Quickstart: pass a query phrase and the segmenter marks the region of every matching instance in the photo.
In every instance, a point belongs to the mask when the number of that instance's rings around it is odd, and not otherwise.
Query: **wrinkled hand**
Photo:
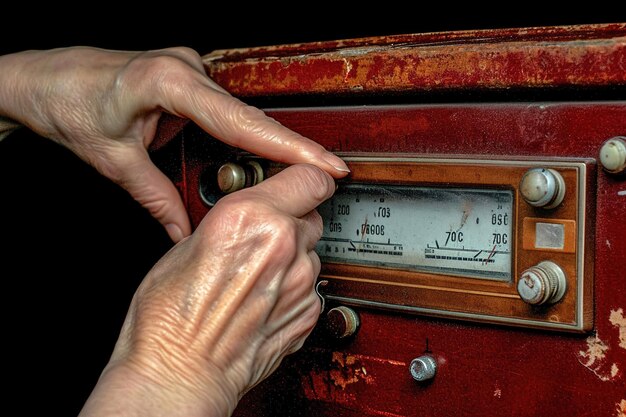
[[[165,112],[191,119],[216,138],[264,157],[288,163],[307,163],[316,165],[336,177],[344,176],[348,169],[343,162],[317,144],[284,127],[255,108],[246,105],[234,98],[206,76],[199,55],[191,49],[175,48],[142,53],[109,51],[79,47],[46,51],[33,51],[0,57],[0,114],[19,121],[44,136],[51,138],[69,148],[103,174],[122,186],[163,224],[174,241],[178,241],[191,233],[190,224],[179,195],[171,182],[150,160],[146,149],[153,140],[160,116]]]
[[[124,391],[115,401],[130,397],[138,401],[138,385],[152,404],[141,410],[141,415],[151,415],[150,406],[160,409],[158,415],[225,416],[232,412],[241,395],[273,371],[285,355],[299,349],[314,325],[320,312],[320,302],[313,289],[321,262],[313,250],[322,233],[322,220],[314,208],[334,193],[334,182],[328,174],[310,165],[295,165],[254,187],[237,192],[221,199],[203,220],[192,236],[176,245],[148,274],[135,295],[111,361],[92,397],[83,411],[83,415],[108,415],[95,413],[114,404],[99,398],[98,388],[107,392]]]

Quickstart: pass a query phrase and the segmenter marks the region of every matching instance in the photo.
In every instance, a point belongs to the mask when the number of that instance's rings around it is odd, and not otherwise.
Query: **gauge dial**
[[[327,262],[372,266],[505,281],[511,281],[513,232],[513,191],[498,189],[475,189],[349,184],[339,188],[335,195],[318,209],[324,221],[323,235],[316,249],[322,261]]]

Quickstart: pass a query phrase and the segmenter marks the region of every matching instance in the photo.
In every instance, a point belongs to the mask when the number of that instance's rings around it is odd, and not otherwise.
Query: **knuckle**
[[[315,268],[312,261],[307,257],[300,262],[298,264],[295,270],[295,274],[297,284],[305,291],[308,292],[311,290],[312,283],[316,278],[315,272]]]
[[[321,261],[318,254],[314,251],[312,251],[310,255],[313,274],[313,281],[315,281],[319,275],[321,271]]]
[[[259,135],[266,136],[265,126],[262,122],[266,120],[269,120],[263,111],[253,106],[247,105],[240,101],[235,99],[232,103],[233,103],[232,113],[236,122],[244,131]]]
[[[269,228],[268,232],[272,238],[271,240],[275,250],[279,253],[283,253],[285,256],[294,257],[297,251],[298,229],[295,219],[286,216],[278,215],[273,216],[267,221]]]
[[[314,210],[310,212],[309,216],[309,220],[311,223],[316,234],[317,239],[318,241],[321,237],[323,232],[323,220],[321,216],[317,210]]]
[[[182,87],[187,85],[192,80],[190,68],[186,63],[176,56],[168,54],[145,54],[136,58],[133,62],[129,64],[128,71],[130,74],[129,80],[130,87],[143,88],[147,87],[161,91],[169,91],[173,92],[180,91]]]
[[[315,242],[319,241],[323,233],[323,220],[320,214],[315,210],[313,210],[303,217],[301,221],[305,222],[303,228],[306,232],[307,236],[306,236],[310,241]]]
[[[243,198],[233,194],[220,200],[213,210],[220,223],[228,232],[230,236],[245,237],[258,242],[266,248],[281,254],[285,257],[294,257],[297,249],[298,231],[298,226],[295,219],[281,214],[274,210],[268,210],[266,205],[252,199]]]
[[[185,58],[196,60],[200,60],[201,58],[197,51],[191,48],[182,46],[178,46],[180,47],[173,47],[165,49],[164,51],[171,53],[171,54],[181,56]]]
[[[170,202],[165,198],[159,198],[154,200],[148,201],[142,204],[151,214],[155,219],[161,220],[165,218],[169,215],[172,210],[172,206]]]

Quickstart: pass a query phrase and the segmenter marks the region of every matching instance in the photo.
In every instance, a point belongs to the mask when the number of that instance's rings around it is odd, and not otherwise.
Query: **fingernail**
[[[338,171],[347,173],[351,172],[349,168],[347,166],[344,161],[335,155],[329,152],[328,152],[323,156],[323,160],[329,164],[335,169]]]
[[[173,223],[171,223],[164,226],[168,234],[172,240],[176,243],[183,239],[184,236],[179,226]]]

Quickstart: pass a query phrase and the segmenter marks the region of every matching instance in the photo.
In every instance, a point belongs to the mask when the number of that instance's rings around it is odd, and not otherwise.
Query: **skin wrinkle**
[[[254,293],[252,284],[259,285],[263,288],[271,288],[276,286],[283,278],[285,274],[286,265],[281,264],[275,266],[268,263],[273,253],[285,253],[281,248],[289,245],[285,240],[273,241],[264,245],[265,249],[260,255],[258,261],[252,260],[245,261],[247,265],[254,265],[252,273],[256,278],[238,277],[236,282],[240,282],[242,278],[245,285],[238,287],[236,291],[231,290],[237,298],[238,302],[229,307],[225,306],[217,306],[218,310],[222,310],[226,317],[237,314],[242,315],[244,314],[241,307],[247,297]],[[247,314],[252,320],[246,327],[254,328],[254,321],[266,322],[269,311],[268,314]],[[227,320],[228,328],[223,328],[223,333],[227,335],[229,332],[249,334],[249,332],[238,326],[233,328],[231,321]],[[216,352],[217,356],[226,355],[231,348],[227,345],[223,344],[216,346]],[[276,291],[270,291],[271,297],[273,301],[276,297]],[[286,259],[291,259],[292,256],[285,256]],[[211,319],[216,318],[212,315]],[[226,336],[225,340],[230,339]]]
[[[296,230],[300,230],[303,235],[307,236],[307,233],[302,233],[304,220],[300,220],[286,223],[281,227],[275,227],[271,220],[266,220],[263,226],[257,226],[257,228],[252,230],[245,220],[251,215],[235,198],[232,204],[240,208],[241,212],[231,210],[227,204],[225,210],[240,221],[234,221],[230,218],[226,218],[223,225],[228,230],[232,228],[236,230],[242,230],[241,235],[233,234],[234,239],[254,237],[250,245],[250,249],[237,252],[243,256],[243,261],[235,257],[236,260],[235,265],[241,265],[242,262],[251,265],[250,261],[246,259],[251,253],[260,254],[251,249],[257,247],[268,248],[268,250],[262,254],[261,258],[267,258],[271,252],[276,251],[284,252],[280,248],[276,248],[272,245],[268,245],[264,240],[259,241],[255,240],[266,234],[272,235],[282,236],[281,230],[290,229],[294,234]],[[216,364],[221,371],[233,378],[237,375],[241,378],[252,381],[260,375],[265,375],[264,371],[253,373],[249,372],[256,367],[250,361],[254,355],[249,353],[244,353],[243,358],[239,352],[231,352],[232,346],[228,343],[223,351],[215,350],[222,347],[218,345],[209,351],[205,350],[206,354],[205,358],[210,362],[210,358],[217,357],[233,358],[233,362],[222,368],[219,364]],[[319,312],[319,302],[312,292],[312,288],[314,279],[311,272],[310,283],[307,287],[309,295],[304,303],[295,306],[296,312],[290,315],[286,315],[279,311],[277,316],[282,317],[282,321],[278,325],[289,326],[291,332],[296,331],[296,336],[309,334],[316,317],[308,323],[306,320],[312,317],[305,313],[305,320],[299,319],[302,312]],[[290,338],[285,338],[285,331],[276,331],[280,328],[275,326],[270,334],[266,332],[261,339],[251,337],[245,343],[255,351],[261,348],[264,339],[269,346],[276,350],[275,355],[278,356],[290,351],[295,347],[302,345],[298,341]],[[226,320],[229,325],[221,332],[225,335],[224,340],[232,340],[229,332],[234,332],[235,335],[247,334],[250,332],[242,332],[240,328],[230,326],[231,320]],[[251,310],[242,311],[240,304],[233,304],[235,307],[233,311],[252,317],[259,316],[256,314],[246,314]],[[299,266],[300,270],[305,270],[311,267],[311,263],[308,253],[305,255],[300,253],[299,257],[306,256],[306,266]],[[204,331],[211,334],[220,333],[220,329],[215,330],[214,326],[201,326]],[[299,243],[288,245],[291,247],[306,247],[310,238],[302,239]],[[195,342],[192,345],[192,351],[195,350],[195,345],[202,346],[202,336],[194,338]],[[263,369],[272,370],[276,366],[264,362]],[[232,258],[219,243],[220,252],[225,253],[225,258]],[[224,291],[237,297],[241,295],[241,292],[236,294],[227,287]],[[293,271],[296,266],[292,263],[290,267],[291,273],[297,276],[303,272],[294,273]],[[210,319],[219,322],[223,319],[214,315]],[[239,276],[232,279],[237,284],[243,277]],[[277,282],[274,276],[276,274],[271,274],[270,282]],[[287,308],[294,308],[292,301],[287,303]],[[174,329],[181,329],[180,324],[170,326]],[[301,178],[311,181],[313,178],[305,175]],[[317,219],[314,214],[307,214],[307,216]],[[231,250],[236,250],[237,247],[231,245]],[[180,355],[180,360],[184,360],[184,355]],[[225,311],[221,305],[218,310]],[[209,314],[199,315],[207,318]],[[223,316],[230,316],[230,311]],[[184,374],[186,370],[178,370]],[[301,277],[295,281],[302,281]],[[245,377],[246,372],[251,374]],[[254,263],[256,269],[259,265]],[[173,340],[179,340],[176,336]],[[262,217],[267,219],[266,214]],[[267,289],[267,284],[263,287]],[[215,230],[213,227],[209,230]],[[278,242],[284,242],[283,239]],[[247,278],[244,277],[244,283]]]
[[[185,341],[180,338],[181,335],[176,332],[171,330],[180,328],[179,323],[167,323],[160,314],[159,316],[154,319],[147,317],[146,321],[150,324],[159,324],[161,337],[153,339],[148,345],[143,345],[137,346],[137,351],[142,352],[153,352],[144,356],[156,356],[158,358],[155,362],[158,364],[164,365],[172,371],[167,374],[178,375],[178,379],[168,381],[171,386],[181,385],[182,381],[186,387],[203,386],[192,377],[197,369],[207,368],[208,362],[191,366],[185,363],[194,356],[189,357],[186,353],[186,349],[180,348],[177,350],[171,348],[172,346],[185,345]],[[158,369],[160,366],[154,366],[152,361],[147,363],[150,368]],[[172,310],[172,317],[177,317],[176,312]],[[146,363],[142,363],[141,369],[145,369]],[[183,378],[186,374],[189,377]]]
[[[203,63],[195,52],[181,48],[145,53],[120,53],[89,48],[70,48],[0,56],[0,115],[11,118],[69,148],[109,178],[118,183],[156,217],[179,243],[151,269],[135,294],[110,361],[82,411],[83,417],[101,417],[115,413],[172,417],[223,416],[231,413],[241,395],[273,371],[286,355],[300,348],[318,319],[320,304],[313,287],[321,266],[318,256],[312,251],[321,233],[322,221],[314,209],[334,192],[332,176],[343,177],[342,162],[319,146],[231,96],[204,75]],[[151,162],[146,149],[154,135],[162,112],[189,116],[214,136],[263,157],[290,163],[311,162],[288,168],[260,184],[225,197],[208,214],[191,237],[189,220],[174,185]],[[7,80],[16,80],[16,86],[6,86]],[[171,226],[181,227],[182,237]]]
[[[219,409],[224,408],[224,405],[217,404],[217,399],[226,399],[230,397],[226,402],[228,404],[233,402],[232,387],[229,387],[228,381],[224,380],[219,383],[213,383],[209,381],[201,380],[194,381],[193,378],[189,380],[183,378],[178,375],[178,378],[163,379],[162,370],[152,362],[146,362],[141,360],[137,361],[137,357],[132,357],[122,366],[129,367],[135,373],[146,379],[154,385],[162,388],[166,391],[176,393],[178,397],[182,397],[186,402],[190,402],[189,398],[185,398],[184,392],[190,393],[193,397],[201,399],[200,403],[208,403]],[[171,395],[161,397],[166,399],[171,398]],[[194,387],[205,387],[205,389],[200,389]],[[212,389],[206,389],[208,385]],[[219,393],[215,396],[210,394]],[[209,370],[209,374],[214,373]]]

